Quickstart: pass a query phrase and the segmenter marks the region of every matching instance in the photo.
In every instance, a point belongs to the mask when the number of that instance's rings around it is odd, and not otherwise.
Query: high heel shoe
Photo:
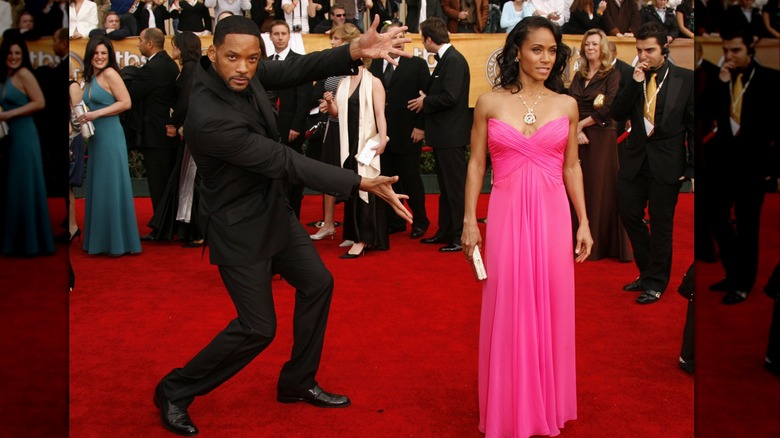
[[[365,245],[364,245],[358,253],[352,253],[350,252],[352,249],[338,257],[344,259],[354,259],[364,255],[369,246]]]
[[[64,243],[71,243],[77,236],[81,241],[80,235],[81,237],[81,230],[77,227],[76,231],[71,234],[68,230],[58,235],[54,238],[57,242]]]
[[[322,226],[317,233],[310,235],[311,240],[315,240],[316,241],[324,239],[326,237],[330,237],[331,241],[335,234],[335,226],[331,225],[329,226]]]

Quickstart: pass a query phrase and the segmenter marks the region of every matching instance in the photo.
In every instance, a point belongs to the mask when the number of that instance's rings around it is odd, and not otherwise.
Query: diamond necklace
[[[536,121],[536,117],[533,111],[533,109],[539,101],[544,93],[540,92],[539,96],[532,106],[530,108],[518,91],[518,96],[523,104],[527,108],[527,112],[522,120],[528,125],[533,125]]]

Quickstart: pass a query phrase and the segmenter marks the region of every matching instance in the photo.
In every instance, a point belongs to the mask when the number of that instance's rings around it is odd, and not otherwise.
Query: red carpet
[[[279,437],[324,435],[355,437],[478,437],[477,378],[476,363],[480,288],[461,254],[443,254],[408,238],[408,233],[392,235],[390,251],[372,252],[357,260],[340,260],[340,230],[335,240],[317,242],[317,246],[337,281],[318,381],[328,390],[347,393],[354,402],[348,409],[322,410],[304,404],[286,405],[275,402],[276,377],[291,348],[292,288],[277,279],[275,293],[279,327],[275,342],[247,368],[211,394],[198,398],[189,410],[204,437]],[[184,249],[174,242],[144,242],[143,254],[118,258],[86,255],[77,245],[70,251],[76,274],[76,288],[70,299],[70,435],[81,437],[129,436],[168,436],[151,401],[153,387],[164,374],[188,360],[234,317],[234,311],[214,266],[196,249]],[[673,291],[692,259],[692,194],[681,194],[676,222],[673,279],[668,292],[659,303],[645,307],[634,303],[635,294],[623,292],[620,287],[637,276],[636,266],[612,261],[589,262],[576,267],[579,420],[567,423],[562,436],[597,437],[608,433],[636,437],[688,437],[693,435],[694,379],[676,368],[687,302]],[[306,196],[302,213],[304,223],[320,218],[320,196]],[[141,234],[151,214],[149,198],[136,199]],[[434,224],[437,197],[431,194],[427,204]],[[482,217],[487,209],[486,194],[479,205]]]

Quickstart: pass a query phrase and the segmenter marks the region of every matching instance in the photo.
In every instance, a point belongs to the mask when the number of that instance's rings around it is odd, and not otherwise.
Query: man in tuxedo
[[[618,120],[630,119],[632,130],[623,146],[618,183],[618,199],[619,211],[631,243],[635,262],[640,274],[638,278],[622,288],[627,291],[639,291],[638,304],[656,303],[666,289],[671,273],[673,228],[674,214],[681,185],[685,178],[693,178],[694,80],[693,71],[676,66],[667,60],[668,53],[667,32],[664,26],[649,21],[638,28],[636,35],[637,61],[632,78],[620,94],[612,108],[613,117]],[[649,213],[649,229],[644,220],[646,208]]]
[[[313,83],[306,83],[293,87],[276,91],[278,113],[277,122],[282,141],[297,152],[302,153],[302,146],[305,139],[304,134],[306,130],[305,122],[309,112],[308,105],[312,98]],[[301,55],[291,50],[289,46],[290,38],[290,28],[285,20],[274,20],[270,26],[270,39],[274,47],[274,53],[269,57],[275,61],[283,61],[296,58]],[[300,212],[304,189],[303,185],[291,183],[288,186],[287,195],[296,217],[300,219]]]
[[[261,34],[255,23],[245,17],[231,16],[218,21],[208,55],[196,68],[184,132],[201,176],[200,212],[212,263],[218,265],[223,282],[239,315],[185,366],[171,370],[156,386],[154,398],[164,426],[175,433],[189,437],[199,432],[186,410],[196,397],[207,394],[241,370],[269,345],[275,336],[276,324],[271,279],[277,272],[296,289],[291,359],[282,367],[277,386],[277,400],[282,403],[306,402],[318,407],[347,407],[351,403],[348,397],[324,391],[315,379],[320,360],[333,287],[333,277],[325,266],[307,232],[293,213],[283,193],[286,181],[300,182],[318,191],[343,198],[357,195],[358,190],[371,191],[389,204],[409,222],[411,217],[391,188],[397,177],[362,178],[350,170],[328,165],[301,155],[281,143],[271,105],[266,96],[265,87],[283,89],[331,76],[355,74],[364,57],[387,58],[389,53],[398,53],[392,46],[392,34],[381,35],[376,32],[378,19],[361,38],[347,45],[278,62],[261,60]]]
[[[749,28],[721,28],[721,33],[724,61],[712,88],[707,91],[713,98],[708,107],[713,109],[718,130],[706,149],[706,166],[711,177],[708,182],[714,195],[707,199],[712,204],[707,215],[719,250],[720,259],[726,274],[724,279],[710,286],[710,290],[727,292],[723,299],[723,304],[737,304],[745,300],[755,284],[758,267],[760,218],[765,192],[777,171],[772,155],[772,147],[778,142],[776,113],[765,109],[766,102],[777,102],[778,96],[776,85],[780,80],[779,72],[759,64],[754,58],[754,35]]]
[[[419,24],[423,22],[429,18],[436,17],[446,20],[440,0],[407,0],[407,9],[406,24],[410,33],[419,33]]]
[[[423,44],[427,52],[434,53],[437,64],[425,88],[417,98],[409,101],[409,109],[423,112],[425,116],[425,136],[427,144],[433,148],[438,182],[440,190],[439,203],[438,229],[433,237],[422,239],[421,244],[444,244],[438,251],[445,252],[460,252],[462,248],[460,242],[463,226],[465,182],[467,169],[466,148],[470,140],[470,130],[472,123],[469,112],[469,95],[470,73],[467,61],[449,42],[449,35],[444,20],[437,17],[426,19],[420,26]]]
[[[170,117],[170,111],[177,99],[177,92],[175,83],[179,73],[179,67],[170,57],[164,49],[165,38],[163,32],[155,27],[142,30],[138,40],[138,50],[148,61],[138,70],[136,78],[129,84],[128,88],[133,104],[132,114],[131,118],[134,130],[140,137],[139,149],[144,158],[144,163],[154,214],[158,211],[167,182],[174,168],[178,143],[166,134],[166,124]],[[148,235],[142,236],[142,240],[153,240],[157,238],[154,231]]]
[[[409,100],[419,97],[419,92],[425,88],[430,77],[428,66],[422,58],[416,57],[408,58],[398,57],[398,68],[387,62],[373,62],[368,70],[375,76],[382,79],[386,92],[386,103],[385,114],[387,121],[389,139],[385,152],[380,156],[382,175],[399,175],[399,182],[394,185],[394,190],[409,196],[408,204],[414,216],[410,238],[415,239],[422,237],[430,225],[425,206],[425,191],[420,173],[420,164],[422,149],[422,140],[424,136],[424,114],[407,109]],[[404,222],[393,213],[389,211],[388,224],[391,232],[404,231],[406,226]],[[384,33],[401,26],[397,22],[383,28]],[[399,50],[404,50],[404,44],[399,43],[393,46]],[[399,33],[395,38],[398,42],[404,35]]]

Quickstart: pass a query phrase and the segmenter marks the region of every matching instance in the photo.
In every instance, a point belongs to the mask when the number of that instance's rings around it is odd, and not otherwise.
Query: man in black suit
[[[613,58],[613,66],[620,74],[620,83],[618,93],[625,87],[625,84],[632,80],[632,77],[634,68],[629,64],[621,59],[619,59],[616,45],[613,41],[609,41],[608,45]],[[620,137],[626,130],[626,121],[621,121],[616,123],[616,128],[617,136]],[[622,147],[618,149],[619,155],[622,151]]]
[[[135,17],[137,24],[137,30],[139,33],[148,28],[158,28],[164,35],[166,34],[165,25],[165,21],[171,17],[169,12],[164,4],[165,0],[144,0],[141,3],[137,0],[131,7],[129,12]]]
[[[735,304],[744,301],[754,286],[758,268],[760,219],[765,192],[777,171],[772,155],[772,146],[777,143],[777,113],[764,108],[766,103],[779,100],[776,86],[780,81],[778,71],[759,64],[754,58],[754,35],[749,28],[721,29],[724,61],[712,88],[706,91],[712,96],[711,104],[706,106],[713,109],[717,132],[706,149],[706,162],[713,193],[708,199],[712,204],[708,215],[726,275],[724,279],[710,286],[711,290],[728,292],[723,299],[723,304]]]
[[[43,65],[36,68],[34,73],[48,104],[44,108],[33,115],[39,135],[42,154],[42,160],[48,197],[63,196],[68,203],[68,167],[67,154],[63,153],[61,132],[51,129],[51,120],[68,120],[70,116],[70,110],[67,84],[69,73],[69,40],[67,28],[61,28],[54,32],[52,40],[52,48],[55,54],[60,58],[60,62],[54,66]]]
[[[278,115],[277,122],[283,143],[294,149],[297,153],[302,153],[302,146],[305,139],[304,134],[306,130],[305,122],[310,110],[308,106],[312,98],[313,83],[305,83],[298,86],[276,91]],[[290,38],[290,28],[285,20],[276,20],[271,23],[269,36],[274,48],[274,53],[269,57],[275,61],[283,61],[293,59],[301,55],[291,50],[289,46]],[[290,183],[288,187],[287,195],[296,217],[300,218],[301,203],[303,198],[303,185]]]
[[[271,281],[276,272],[297,289],[293,321],[293,343],[291,359],[283,366],[278,382],[277,401],[284,403],[306,402],[319,407],[345,407],[351,405],[348,397],[323,391],[315,379],[320,360],[333,287],[333,277],[325,266],[307,232],[294,215],[283,193],[285,181],[300,182],[318,191],[344,198],[355,195],[358,189],[372,192],[387,202],[409,222],[411,217],[391,188],[397,177],[362,178],[350,170],[328,165],[301,155],[281,143],[271,105],[264,87],[283,89],[325,77],[356,73],[362,57],[386,58],[393,52],[391,36],[376,33],[377,19],[364,36],[348,45],[279,62],[261,61],[261,33],[248,17],[230,16],[218,21],[208,55],[196,69],[184,131],[202,179],[200,212],[212,263],[218,265],[223,281],[239,315],[184,367],[172,370],[155,388],[154,402],[160,409],[163,426],[178,434],[190,436],[198,433],[186,410],[196,397],[207,394],[241,370],[272,342],[276,327]]]
[[[129,27],[127,26],[122,26],[120,15],[114,11],[109,11],[106,15],[103,24],[103,28],[97,28],[90,31],[89,35],[90,37],[98,35],[105,35],[112,40],[122,40],[132,35],[133,35]]]
[[[419,97],[409,102],[409,108],[415,111],[422,111],[425,115],[425,133],[426,143],[433,148],[438,182],[440,190],[439,203],[438,230],[432,238],[421,239],[421,243],[447,245],[440,248],[440,252],[459,252],[463,249],[460,244],[464,213],[464,197],[467,166],[466,159],[466,148],[470,140],[470,130],[472,123],[469,112],[469,95],[470,73],[467,61],[450,43],[446,24],[442,18],[433,17],[423,22],[420,26],[423,44],[427,52],[434,53],[438,62],[424,91]]]
[[[620,214],[631,243],[635,262],[641,273],[637,279],[623,287],[625,291],[641,291],[637,300],[639,304],[656,303],[666,289],[671,272],[673,226],[675,210],[681,185],[685,179],[693,177],[694,82],[693,72],[670,63],[666,58],[668,54],[667,30],[659,23],[649,22],[640,26],[635,35],[638,59],[632,79],[621,92],[612,109],[614,118],[619,120],[630,119],[632,128],[630,136],[623,145],[618,183],[618,201]],[[646,208],[649,212],[649,227],[644,221]]]
[[[168,180],[176,162],[177,142],[167,136],[166,124],[170,117],[170,111],[176,102],[177,94],[175,83],[179,73],[179,67],[170,57],[164,49],[165,36],[158,28],[148,28],[141,31],[138,41],[138,50],[148,61],[138,70],[137,75],[128,88],[133,104],[131,122],[135,131],[141,135],[139,149],[144,157],[144,163],[154,214],[158,210]],[[155,240],[157,235],[153,232],[142,237],[143,240]]]
[[[408,26],[409,32],[418,33],[420,23],[421,23],[430,18],[435,17],[446,20],[440,0],[407,0],[407,8],[406,25]],[[426,9],[422,10],[423,1]]]
[[[387,121],[389,139],[385,152],[380,156],[382,175],[399,175],[399,181],[394,187],[395,191],[409,196],[408,204],[414,216],[410,237],[414,239],[422,237],[430,225],[425,206],[425,191],[420,173],[420,164],[422,149],[422,140],[424,136],[424,114],[407,109],[408,101],[419,97],[419,92],[426,88],[430,75],[428,66],[422,58],[416,57],[408,58],[398,57],[398,68],[386,61],[373,62],[368,70],[375,76],[382,79],[386,92],[386,103],[385,114]],[[389,211],[388,223],[391,232],[405,230],[406,224]],[[399,27],[397,22],[383,28],[383,33]],[[404,50],[404,45],[400,43],[395,46],[398,50]],[[404,34],[398,34],[395,38],[400,41]]]

